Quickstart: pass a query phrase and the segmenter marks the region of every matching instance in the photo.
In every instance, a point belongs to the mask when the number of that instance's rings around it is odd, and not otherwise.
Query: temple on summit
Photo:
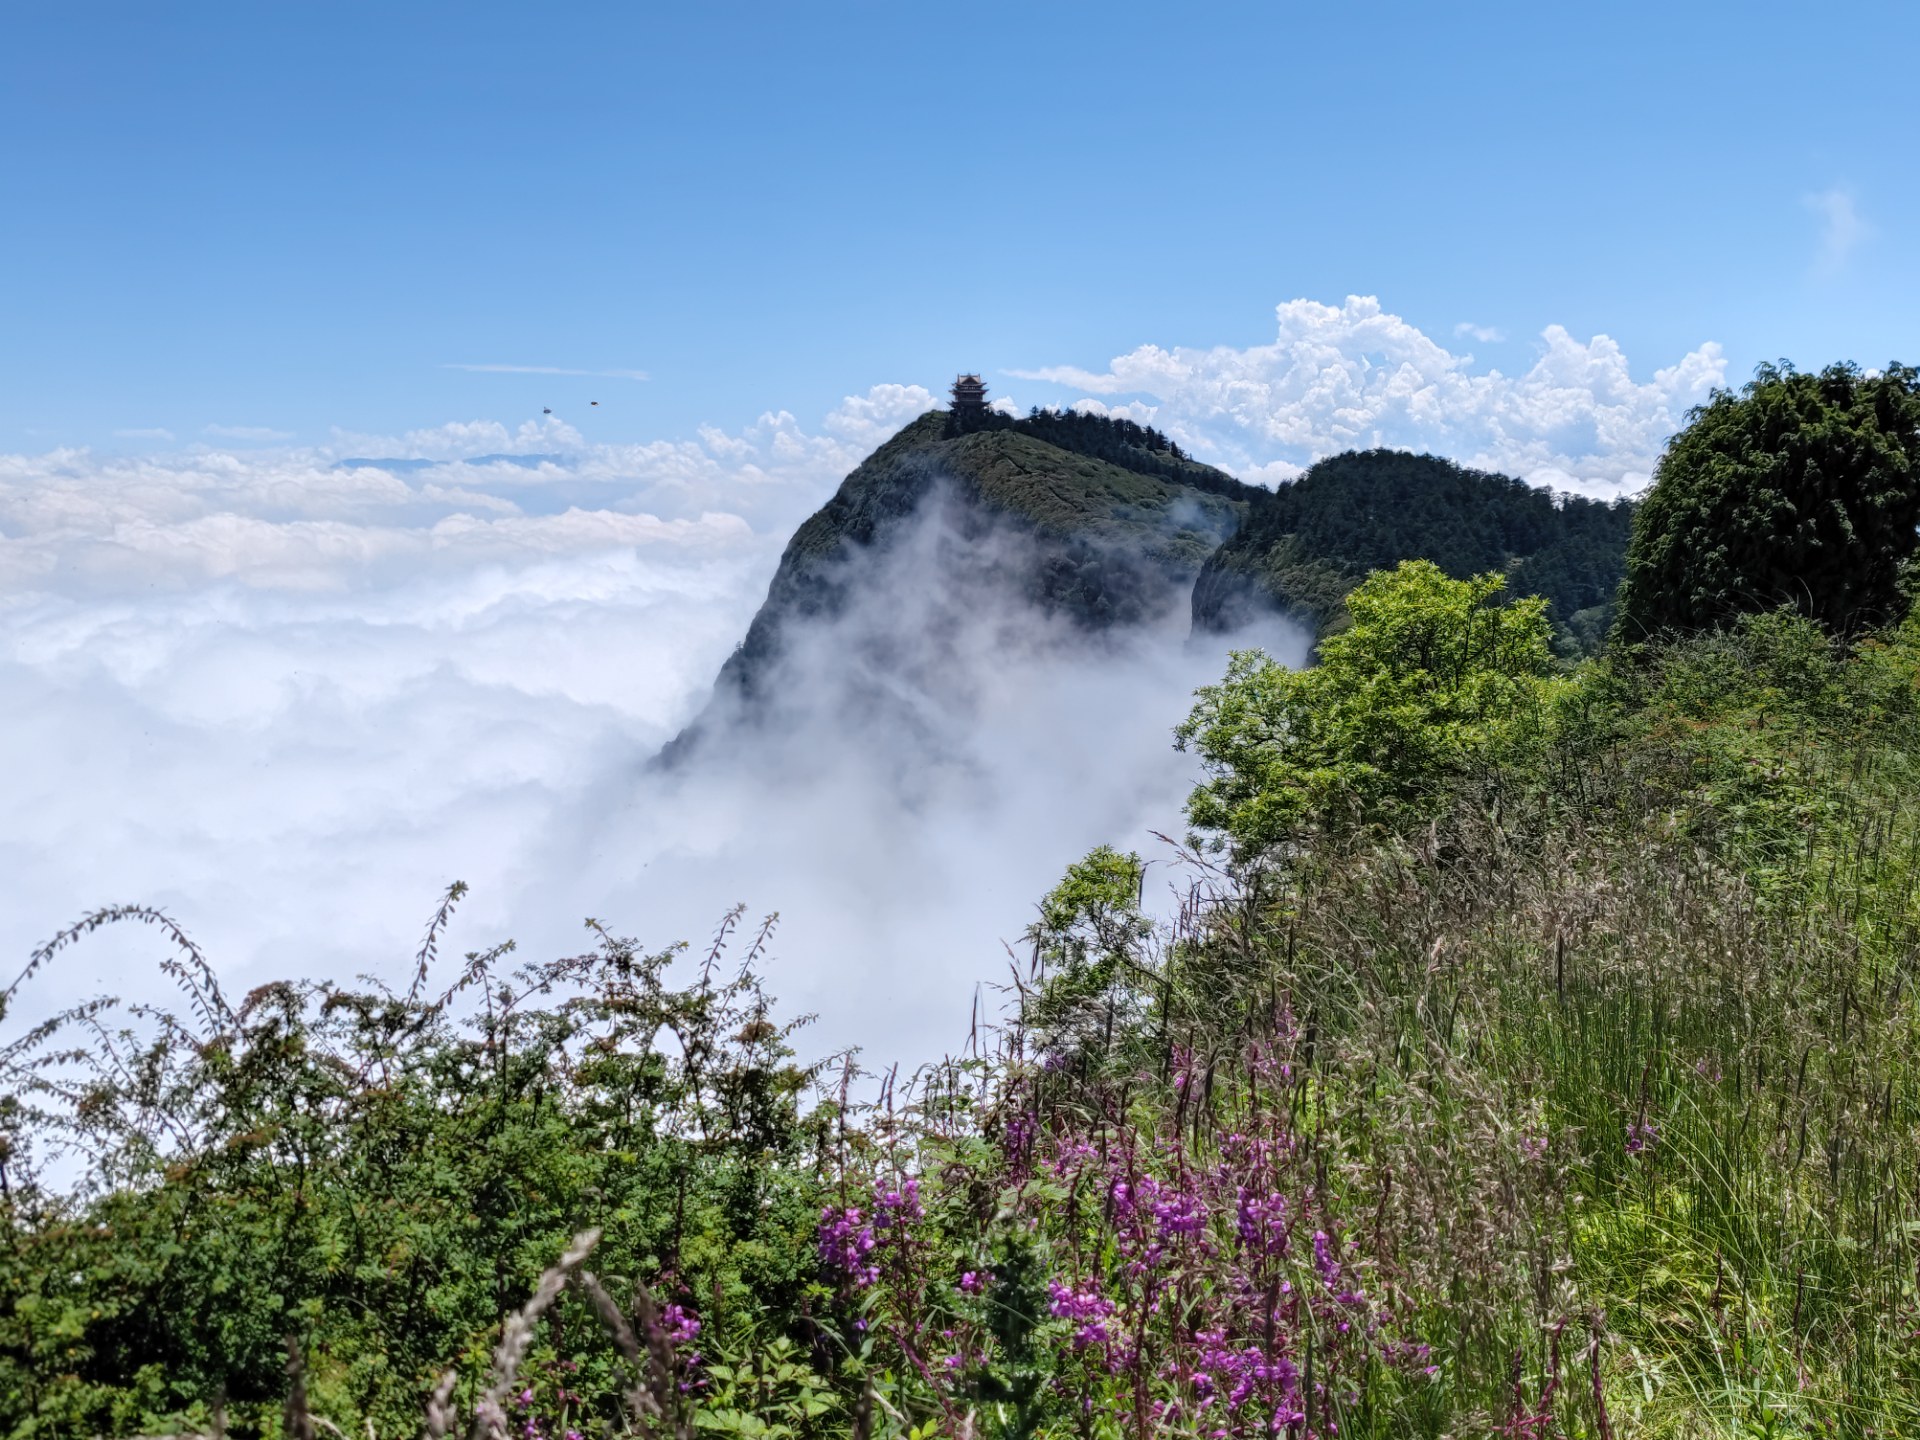
[[[956,415],[976,415],[985,411],[987,387],[978,374],[967,373],[957,377],[952,387],[952,409]]]

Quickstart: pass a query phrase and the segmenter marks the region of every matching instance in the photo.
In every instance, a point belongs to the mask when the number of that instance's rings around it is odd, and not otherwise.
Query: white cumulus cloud
[[[1542,330],[1533,366],[1519,374],[1483,371],[1371,297],[1350,296],[1339,306],[1298,299],[1277,306],[1277,334],[1271,344],[1240,349],[1143,346],[1113,359],[1103,373],[1063,365],[1011,373],[1099,396],[1126,397],[1125,413],[1151,422],[1186,447],[1247,478],[1284,479],[1329,453],[1383,446],[1423,450],[1554,486],[1610,497],[1644,487],[1666,439],[1726,376],[1721,347],[1709,341],[1646,379],[1635,379],[1619,344],[1604,334],[1581,341],[1557,324]]]
[[[787,534],[882,437],[934,403],[927,390],[890,384],[850,398],[814,430],[776,411],[735,434],[600,447],[552,420],[458,422],[390,436],[337,432],[324,446],[193,447],[129,456],[74,449],[0,456],[0,685],[9,697],[0,732],[21,757],[0,847],[0,951],[18,955],[80,911],[134,894],[175,908],[240,980],[271,964],[349,974],[400,942],[424,900],[457,875],[476,883],[480,918],[508,928],[507,900],[541,872],[540,835],[561,816],[602,803],[697,707],[758,603]],[[41,992],[39,1004],[144,984],[147,970],[121,971],[135,950],[109,943],[74,958]]]

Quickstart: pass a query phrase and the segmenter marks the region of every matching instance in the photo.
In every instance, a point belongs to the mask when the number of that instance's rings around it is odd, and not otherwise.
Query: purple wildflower
[[[908,1176],[895,1188],[877,1188],[875,1225],[884,1228],[921,1219],[924,1214],[919,1197],[919,1183],[916,1177]]]
[[[1058,1281],[1050,1281],[1048,1287],[1051,1298],[1049,1309],[1054,1317],[1080,1322],[1075,1331],[1072,1343],[1076,1352],[1095,1344],[1104,1344],[1110,1338],[1104,1321],[1114,1313],[1115,1306],[1094,1290],[1077,1290]]]
[[[1341,1276],[1341,1266],[1339,1260],[1333,1255],[1330,1238],[1324,1230],[1316,1230],[1313,1239],[1313,1247],[1316,1266],[1325,1285],[1330,1289],[1338,1287]]]
[[[1283,1255],[1287,1252],[1288,1230],[1288,1202],[1285,1196],[1276,1192],[1261,1196],[1240,1187],[1238,1193],[1237,1232],[1243,1245],[1265,1254]]]
[[[869,1258],[876,1242],[872,1226],[864,1222],[863,1213],[858,1207],[829,1207],[823,1209],[818,1234],[818,1249],[822,1264],[830,1271],[837,1272],[859,1287],[871,1286],[879,1277],[879,1268]]]
[[[1153,1212],[1162,1236],[1198,1235],[1204,1227],[1205,1212],[1197,1196],[1182,1190],[1164,1194],[1153,1203]]]
[[[660,1322],[669,1340],[677,1345],[683,1345],[692,1341],[701,1331],[701,1322],[678,1303],[666,1305],[660,1315]]]

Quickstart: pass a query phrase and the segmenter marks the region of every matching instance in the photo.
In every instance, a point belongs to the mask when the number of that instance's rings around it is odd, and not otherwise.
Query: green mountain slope
[[[832,620],[844,613],[872,569],[861,562],[881,557],[931,503],[944,503],[943,519],[959,533],[963,562],[989,577],[993,590],[1092,632],[1150,621],[1182,610],[1204,560],[1238,527],[1252,502],[1265,493],[1186,457],[1149,429],[1099,418],[1042,414],[1020,419],[990,413],[962,426],[947,411],[932,411],[906,426],[852,472],[826,504],[800,526],[786,547],[766,598],[741,645],[721,668],[710,710],[662,753],[667,764],[684,757],[717,710],[753,719],[774,699],[775,675],[796,624]]]
[[[1417,558],[1432,560],[1455,579],[1494,570],[1506,572],[1512,592],[1547,597],[1562,650],[1592,651],[1604,633],[1623,571],[1633,506],[1558,495],[1503,475],[1471,470],[1434,456],[1373,449],[1333,457],[1315,464],[1299,480],[1255,500],[1245,524],[1209,558],[1195,584],[1193,623],[1202,632],[1229,632],[1259,613],[1279,611],[1322,633],[1343,622],[1343,598],[1366,573]]]

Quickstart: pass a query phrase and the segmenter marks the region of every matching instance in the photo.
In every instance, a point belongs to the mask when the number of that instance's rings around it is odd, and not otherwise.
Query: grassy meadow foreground
[[[845,1060],[804,1061],[805,1033],[761,987],[770,931],[727,921],[708,953],[648,952],[595,923],[581,955],[524,964],[505,947],[456,959],[438,954],[457,886],[397,988],[286,982],[229,1000],[188,938],[155,911],[101,911],[48,942],[35,970],[103,924],[146,924],[189,1002],[178,1017],[92,1006],[4,1041],[0,1146],[0,1434],[191,1434],[860,1437],[1920,1436],[1920,1032],[1913,995],[1920,924],[1920,622],[1889,613],[1905,569],[1792,560],[1825,597],[1845,583],[1874,629],[1762,592],[1768,515],[1700,562],[1749,568],[1737,585],[1654,542],[1717,505],[1676,461],[1637,531],[1627,593],[1640,628],[1570,668],[1543,602],[1415,560],[1366,579],[1306,671],[1243,653],[1177,734],[1205,768],[1174,863],[1096,849],[1041,900],[1004,1020],[961,1057],[916,1075],[858,1081]],[[1828,376],[1766,375],[1731,405],[1852,404]],[[1755,597],[1748,613],[1670,614],[1713,593]],[[1175,918],[1151,920],[1141,897],[1175,877]]]

